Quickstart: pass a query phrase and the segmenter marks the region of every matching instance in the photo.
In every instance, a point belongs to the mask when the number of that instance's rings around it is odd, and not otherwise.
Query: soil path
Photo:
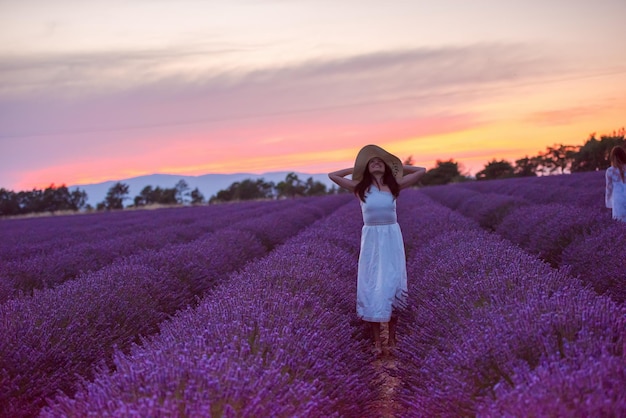
[[[375,417],[388,418],[399,417],[398,405],[395,398],[400,386],[400,379],[389,374],[388,370],[396,370],[397,366],[397,358],[393,354],[389,352],[385,343],[388,336],[386,324],[382,324],[381,335],[383,342],[383,355],[374,360],[374,367],[380,373],[380,377],[375,383],[379,388],[378,398],[374,402],[371,416]]]

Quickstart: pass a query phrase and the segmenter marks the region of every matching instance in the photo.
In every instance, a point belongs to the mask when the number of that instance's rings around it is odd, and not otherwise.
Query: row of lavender
[[[38,218],[30,218],[8,219],[2,220],[0,232],[0,260],[4,261],[16,258],[22,258],[48,251],[75,245],[77,238],[85,242],[95,242],[146,230],[163,227],[169,224],[177,224],[182,225],[195,223],[219,214],[224,210],[219,206],[211,205],[209,206],[193,206],[182,208],[161,208],[157,210],[113,211],[81,214],[81,216],[72,215],[50,216]],[[233,206],[232,210],[236,211],[276,202],[243,202]]]
[[[537,177],[526,177],[462,183],[461,186],[468,189],[485,193],[495,193],[521,197],[535,203],[556,203],[602,209],[604,208],[605,176],[604,170],[594,172],[576,173],[565,175],[557,175]]]
[[[233,274],[204,298],[196,308],[184,311],[162,326],[161,333],[126,354],[115,352],[115,372],[103,370],[73,397],[60,396],[40,414],[44,417],[83,416],[270,416],[275,417],[366,416],[378,389],[371,383],[376,374],[371,361],[368,342],[363,338],[362,325],[356,318],[354,310],[356,264],[361,223],[357,203],[353,202],[314,225],[276,249],[266,257]]]
[[[604,208],[603,184],[598,181],[599,173],[580,174],[526,179],[514,179],[480,183],[476,186],[452,185],[423,189],[425,193],[437,201],[462,214],[475,220],[483,227],[494,231],[533,254],[537,255],[554,266],[568,269],[571,275],[578,277],[601,294],[607,294],[620,304],[626,300],[626,269],[626,224],[611,219],[611,212]],[[596,199],[591,203],[574,202],[577,195],[596,195]],[[554,197],[561,195],[571,195],[572,201]]]
[[[414,191],[404,193],[398,208],[409,257],[411,308],[402,314],[400,325],[401,338],[396,373],[403,385],[397,396],[398,416],[620,416],[626,412],[626,382],[624,351],[624,311],[607,298],[588,291],[563,271],[557,271],[496,235],[483,231],[475,222],[431,201],[422,193]],[[378,416],[372,408],[380,390],[372,385],[377,380],[361,325],[354,315],[354,290],[360,221],[356,204],[346,206],[241,271],[233,274],[198,304],[164,324],[161,333],[128,353],[114,352],[115,371],[101,370],[93,381],[85,383],[74,397],[60,396],[41,412],[46,417],[99,415],[125,416]]]
[[[118,259],[149,250],[155,250],[170,244],[186,242],[223,227],[227,224],[259,216],[278,207],[279,202],[255,202],[230,205],[228,209],[212,206],[130,212],[127,220],[121,217],[120,212],[34,219],[9,220],[3,222],[0,237],[6,241],[2,247],[2,257],[0,261],[0,303],[22,294],[32,294],[32,290],[53,287],[79,275],[100,269]],[[282,202],[281,209],[295,202]],[[6,242],[12,242],[11,247]]]
[[[408,269],[410,280],[410,309],[403,313],[399,325],[400,341],[396,374],[403,384],[397,398],[401,407],[397,416],[415,417],[432,416],[626,416],[626,310],[608,298],[587,289],[563,270],[556,270],[498,235],[484,230],[474,221],[429,200],[411,196],[415,217],[411,222],[411,229],[421,231],[422,237],[409,254]]]
[[[146,336],[155,333],[163,321],[181,309],[197,303],[197,298],[211,289],[232,271],[261,256],[316,220],[327,215],[348,201],[346,196],[328,196],[315,199],[301,199],[278,206],[261,216],[249,217],[256,212],[250,212],[245,220],[223,219],[224,227],[191,241],[166,245],[156,250],[149,250],[118,259],[101,269],[80,276],[55,287],[34,292],[32,296],[9,300],[0,306],[0,388],[0,403],[4,416],[32,416],[44,403],[46,397],[51,397],[58,391],[74,393],[79,375],[90,379],[97,364],[111,364],[111,356],[116,348],[123,351]]]

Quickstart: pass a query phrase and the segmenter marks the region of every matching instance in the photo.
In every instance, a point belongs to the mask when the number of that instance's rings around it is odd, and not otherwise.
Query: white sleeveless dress
[[[605,177],[606,179],[606,184],[605,199],[606,207],[612,209],[612,218],[625,222],[626,222],[626,186],[622,180],[621,176],[618,169],[614,167],[609,167],[606,171]]]
[[[365,202],[360,201],[364,224],[362,230],[358,268],[357,289],[357,314],[361,319],[371,322],[389,322],[393,308],[402,308],[406,305],[407,285],[406,258],[403,239],[400,227],[397,222],[396,207],[396,200],[390,192],[381,191],[373,185],[365,196]]]

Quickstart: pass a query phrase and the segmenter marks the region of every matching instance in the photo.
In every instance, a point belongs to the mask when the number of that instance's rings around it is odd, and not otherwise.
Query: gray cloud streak
[[[24,90],[24,94],[11,93],[0,96],[0,138],[92,131],[135,129],[181,124],[236,120],[316,113],[316,118],[326,110],[331,112],[324,117],[352,119],[386,117],[371,110],[383,112],[394,102],[399,102],[398,115],[405,101],[429,111],[448,108],[450,112],[464,100],[473,100],[498,87],[516,85],[545,77],[564,67],[555,57],[549,58],[527,45],[488,45],[480,44],[463,47],[384,52],[338,59],[319,59],[292,66],[258,69],[207,67],[198,66],[189,72],[177,70],[168,73],[160,71],[186,58],[204,56],[198,51],[146,51],[138,53],[95,54],[45,58],[0,59],[0,85],[6,86],[13,78],[17,78],[16,88]],[[224,48],[210,51],[216,58],[233,50]]]

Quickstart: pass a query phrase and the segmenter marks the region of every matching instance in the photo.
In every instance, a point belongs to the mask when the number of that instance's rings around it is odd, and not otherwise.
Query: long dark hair
[[[626,168],[626,151],[620,146],[615,146],[611,149],[610,156],[611,165],[619,170],[622,181],[623,183],[625,180],[625,176],[624,172]]]
[[[374,178],[369,171],[368,167],[366,166],[361,180],[356,186],[354,191],[355,195],[357,195],[361,201],[365,202],[365,194],[366,192],[374,182]],[[385,162],[385,169],[382,180],[384,185],[388,186],[394,198],[398,198],[400,191],[400,187],[398,183],[393,175],[391,170]]]

